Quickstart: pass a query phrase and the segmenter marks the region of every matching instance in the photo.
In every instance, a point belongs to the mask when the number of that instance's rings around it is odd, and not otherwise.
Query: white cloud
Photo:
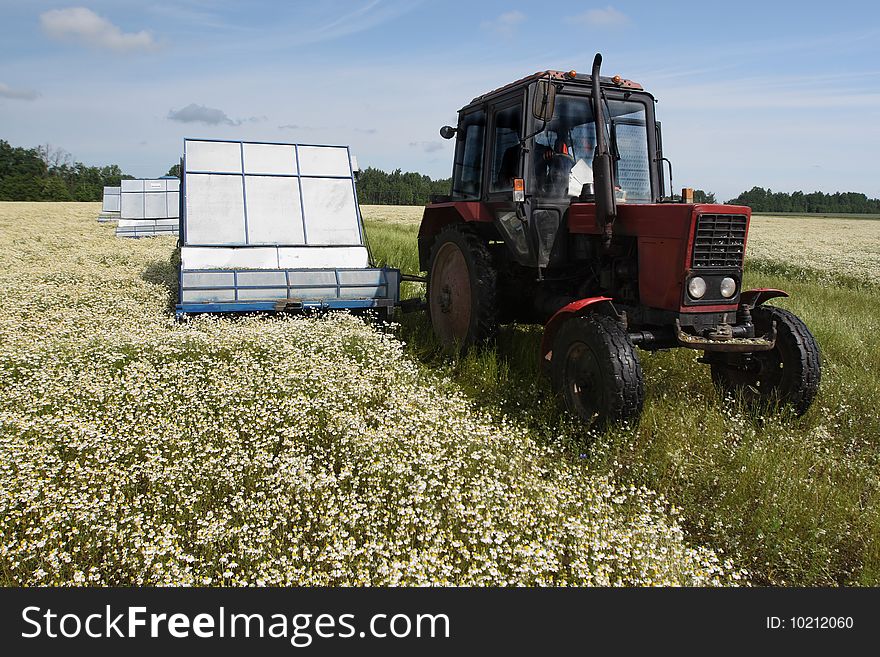
[[[444,144],[439,142],[429,141],[424,141],[420,142],[409,142],[409,146],[415,148],[420,148],[424,153],[429,153],[437,152],[444,149]]]
[[[125,32],[105,18],[84,7],[74,7],[62,9],[49,10],[40,15],[40,20],[43,31],[52,39],[74,42],[118,52],[127,52],[156,49],[157,45],[151,33],[145,30],[137,32]]]
[[[569,22],[590,27],[622,27],[630,24],[630,19],[623,13],[611,6],[609,6],[604,9],[591,9],[581,14],[567,18]]]
[[[349,36],[372,29],[397,18],[415,9],[423,0],[370,0],[370,1],[348,13],[337,15],[336,3],[324,3],[330,10],[330,15],[324,24],[318,25],[301,24],[293,34],[286,26],[283,34],[277,36],[285,46],[319,43]],[[277,42],[271,39],[266,41],[265,36],[260,39],[270,46]]]
[[[168,119],[183,123],[202,123],[208,125],[240,125],[242,121],[237,121],[232,119],[222,110],[192,103],[191,104],[179,110],[171,110],[168,115]]]
[[[33,100],[41,94],[33,90],[23,89],[14,89],[3,83],[0,83],[0,98],[14,99],[19,100]]]
[[[482,21],[481,28],[506,38],[513,37],[517,31],[518,25],[524,22],[526,18],[525,14],[517,10],[513,10],[502,14],[493,20],[489,21]]]

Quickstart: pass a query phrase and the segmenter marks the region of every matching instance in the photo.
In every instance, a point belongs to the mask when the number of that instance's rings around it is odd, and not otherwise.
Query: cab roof
[[[581,74],[573,70],[565,72],[550,70],[537,72],[495,89],[474,98],[468,105],[478,104],[517,87],[525,86],[539,79],[547,79],[568,82],[591,84],[591,74]],[[642,84],[618,76],[610,77],[600,76],[600,84],[608,87],[635,90],[643,90]]]

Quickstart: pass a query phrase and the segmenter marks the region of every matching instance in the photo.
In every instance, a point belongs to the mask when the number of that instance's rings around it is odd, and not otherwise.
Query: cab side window
[[[469,114],[461,119],[458,130],[455,157],[453,188],[453,196],[461,198],[480,198],[486,119],[486,112],[481,110]]]
[[[521,149],[520,143],[522,119],[522,105],[518,104],[496,111],[494,123],[494,144],[492,156],[492,164],[490,192],[508,191],[513,189],[513,181],[519,174],[520,153]]]

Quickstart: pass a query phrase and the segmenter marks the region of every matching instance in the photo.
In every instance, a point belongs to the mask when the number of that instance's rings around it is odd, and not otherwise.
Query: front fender
[[[608,297],[592,297],[578,300],[570,303],[560,309],[549,319],[544,328],[544,332],[542,338],[540,355],[542,368],[549,364],[552,353],[552,346],[555,334],[564,321],[572,317],[584,314],[588,308],[597,304],[613,301]]]
[[[740,296],[740,305],[752,308],[756,307],[762,304],[767,300],[778,297],[789,297],[788,293],[781,290],[770,288],[758,288],[742,292]]]

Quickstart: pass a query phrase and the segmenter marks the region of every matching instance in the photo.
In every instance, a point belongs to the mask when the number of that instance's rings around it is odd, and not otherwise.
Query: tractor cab
[[[427,304],[434,332],[442,343],[456,352],[492,341],[499,325],[512,321],[545,325],[540,360],[569,411],[587,421],[609,422],[637,417],[642,403],[641,371],[635,347],[649,350],[680,347],[704,351],[716,384],[764,399],[773,396],[805,413],[817,391],[819,376],[818,346],[801,321],[783,310],[758,308],[764,301],[787,294],[776,289],[742,290],[743,268],[751,210],[747,207],[681,202],[666,196],[660,126],[654,115],[655,98],[630,79],[600,76],[601,56],[597,54],[590,75],[544,70],[475,98],[459,111],[457,127],[443,126],[440,136],[456,140],[450,195],[434,199],[425,209],[418,237],[420,266],[427,274]]]
[[[456,140],[452,191],[446,202],[479,202],[494,211],[497,229],[503,233],[512,258],[523,266],[547,267],[555,238],[568,207],[577,202],[595,202],[593,160],[597,143],[597,125],[591,97],[591,76],[571,72],[543,71],[473,99],[459,114],[458,127],[445,127],[441,134]],[[654,98],[636,83],[618,77],[601,79],[603,110],[602,130],[613,157],[614,195],[618,203],[660,203],[664,194],[659,129],[654,119]],[[536,224],[532,240],[523,228],[530,219]],[[527,216],[517,215],[517,202]]]

